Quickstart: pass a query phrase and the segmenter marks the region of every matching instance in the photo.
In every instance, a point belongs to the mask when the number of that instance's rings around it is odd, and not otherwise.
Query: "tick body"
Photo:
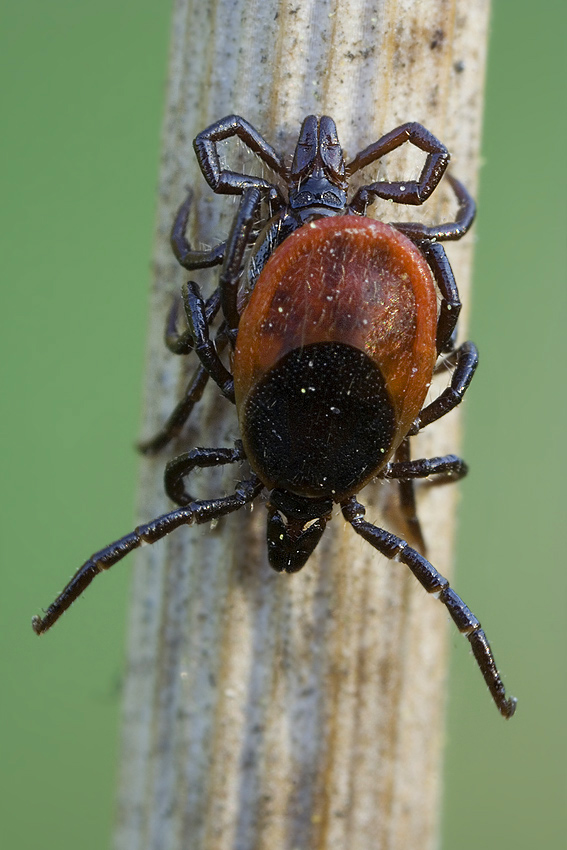
[[[340,501],[363,488],[389,461],[422,408],[436,361],[437,292],[432,274],[422,255],[409,239],[389,225],[365,217],[349,216],[319,218],[295,231],[271,256],[260,276],[240,321],[233,368],[236,403],[244,448],[251,465],[270,489],[283,488],[299,496]]]
[[[454,409],[462,400],[477,366],[477,350],[471,342],[453,345],[461,300],[442,242],[461,238],[473,224],[474,200],[454,177],[446,177],[459,206],[454,221],[435,226],[374,220],[365,213],[375,197],[413,206],[425,202],[444,175],[450,158],[447,149],[423,126],[410,122],[383,136],[346,163],[333,119],[310,115],[302,124],[291,167],[247,121],[230,115],[200,133],[193,144],[204,177],[215,193],[241,196],[228,240],[207,251],[194,251],[185,235],[191,208],[191,193],[180,208],[172,230],[172,247],[182,267],[193,270],[221,265],[218,288],[205,300],[197,283],[189,281],[181,292],[187,328],[178,331],[176,304],[166,323],[166,344],[175,355],[196,355],[200,363],[183,396],[160,433],[141,447],[144,452],[157,452],[178,435],[210,378],[236,407],[241,438],[233,448],[197,448],[176,457],[165,468],[165,490],[177,507],[94,554],[79,570],[41,618],[35,617],[32,625],[38,635],[49,629],[99,572],[108,569],[143,543],[154,543],[182,525],[206,523],[239,509],[267,491],[267,559],[276,571],[295,572],[303,567],[323,534],[336,503],[353,529],[378,551],[407,565],[426,591],[436,596],[446,607],[461,633],[466,636],[499,711],[507,718],[515,712],[515,699],[506,695],[489,643],[476,617],[422,553],[425,546],[415,511],[413,480],[434,476],[440,481],[462,477],[468,468],[456,455],[411,460],[410,437]],[[376,478],[398,481],[407,528],[418,548],[367,521],[355,495]],[[423,151],[426,158],[418,181],[374,182],[362,186],[348,199],[350,177],[408,141]],[[240,462],[247,460],[252,474],[236,486],[234,494],[210,500],[195,500],[185,488],[186,479],[194,469]],[[236,135],[274,175],[273,181],[226,169],[222,157],[222,142]],[[424,407],[435,369],[443,365],[451,370],[450,386]]]

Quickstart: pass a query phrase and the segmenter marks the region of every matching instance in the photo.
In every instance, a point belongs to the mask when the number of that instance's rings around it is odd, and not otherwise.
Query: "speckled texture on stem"
[[[299,575],[275,575],[266,562],[264,506],[260,500],[255,507],[208,527],[182,529],[139,555],[134,579],[116,840],[117,850],[405,850],[432,850],[437,844],[446,667],[446,610],[423,591],[404,566],[383,559],[347,526],[337,511],[313,557]],[[188,232],[198,248],[224,239],[236,200],[214,196],[199,174],[191,147],[195,134],[214,120],[234,111],[248,118],[274,147],[291,155],[302,118],[310,112],[332,115],[349,156],[399,124],[412,119],[426,125],[453,152],[453,171],[475,193],[478,162],[489,0],[351,0],[236,0],[211,2],[175,1],[158,207],[154,289],[151,298],[144,436],[156,432],[186,384],[192,360],[168,354],[162,342],[165,315],[186,274],[176,263],[168,244],[170,224],[189,184],[195,188],[196,211]],[[230,445],[238,434],[234,412],[212,385],[182,441],[143,466],[139,518],[146,520],[168,509],[160,478],[167,458],[194,445]],[[419,491],[419,511],[433,564],[450,576],[456,487],[423,487]],[[368,505],[367,518],[402,534],[392,482],[369,485],[359,497]],[[413,456],[431,456],[459,450],[458,416],[455,412],[420,435]],[[451,193],[440,188],[421,210],[376,203],[376,215],[386,219],[449,220]],[[406,147],[379,164],[378,179],[416,177],[420,157]],[[448,249],[466,310],[473,234]],[[200,474],[200,495],[216,495],[232,488],[237,468]],[[235,142],[228,147],[233,162],[247,153]],[[473,662],[463,641],[463,664]]]

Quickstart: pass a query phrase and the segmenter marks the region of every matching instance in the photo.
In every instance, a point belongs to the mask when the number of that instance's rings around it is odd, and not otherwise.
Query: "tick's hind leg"
[[[284,199],[278,186],[265,179],[225,169],[219,154],[218,143],[236,136],[266,165],[281,178],[286,179],[288,175],[283,159],[266,141],[248,121],[237,115],[229,115],[211,125],[196,136],[193,144],[202,173],[214,192],[220,194],[241,194],[251,187],[256,187],[269,191],[269,198],[282,207],[284,203]]]
[[[411,143],[426,153],[427,157],[418,181],[398,181],[394,182],[380,181],[361,187],[351,201],[350,206],[356,213],[365,214],[367,205],[376,197],[404,204],[418,205],[423,203],[432,193],[441,179],[448,165],[450,156],[445,146],[423,126],[415,122],[409,122],[393,130],[360,152],[346,167],[347,174],[351,175],[360,169],[366,167],[388,153],[407,142]]]
[[[516,700],[512,697],[507,697],[503,683],[499,673],[488,641],[479,621],[455,592],[450,588],[449,583],[426,559],[399,537],[371,524],[364,519],[365,509],[354,497],[342,503],[343,515],[357,533],[378,551],[390,559],[398,561],[408,566],[427,592],[437,597],[446,607],[458,629],[469,640],[475,658],[496,705],[503,716],[508,719],[513,715],[516,707]]]
[[[471,227],[476,213],[476,206],[474,200],[463,184],[450,174],[446,176],[452,188],[458,203],[458,208],[454,221],[432,226],[428,226],[415,222],[390,222],[393,226],[418,244],[424,241],[431,243],[445,241],[455,241],[463,237]]]
[[[186,232],[193,195],[193,191],[189,190],[186,199],[180,207],[177,214],[171,231],[170,242],[173,251],[180,265],[189,270],[212,267],[221,263],[223,259],[226,243],[222,243],[207,251],[193,250],[186,236]]]
[[[456,240],[464,236],[473,223],[475,215],[475,204],[465,187],[451,175],[447,175],[459,204],[455,221],[435,226],[428,226],[413,222],[391,222],[394,227],[412,240],[420,248],[432,271],[442,297],[437,326],[437,353],[453,350],[454,346],[453,337],[461,307],[458,289],[451,267],[441,242],[445,240]]]

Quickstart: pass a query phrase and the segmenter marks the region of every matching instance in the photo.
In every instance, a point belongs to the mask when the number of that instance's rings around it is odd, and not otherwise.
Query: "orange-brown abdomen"
[[[420,411],[430,383],[436,357],[437,300],[434,279],[426,261],[414,244],[391,226],[365,217],[350,215],[318,219],[293,232],[271,256],[258,279],[240,320],[233,366],[236,400],[242,437],[251,465],[269,487],[284,487],[300,495],[341,499],[361,488],[392,455]],[[342,451],[352,468],[346,474],[338,470]]]

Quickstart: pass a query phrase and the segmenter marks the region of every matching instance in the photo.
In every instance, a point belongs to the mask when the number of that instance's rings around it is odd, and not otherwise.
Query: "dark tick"
[[[237,410],[241,438],[233,448],[198,448],[174,458],[165,469],[165,489],[178,508],[144,525],[90,557],[43,615],[32,620],[37,635],[47,631],[99,573],[108,569],[144,542],[154,543],[181,525],[206,523],[244,507],[267,489],[267,546],[270,565],[277,571],[296,572],[303,567],[319,541],[336,502],[355,531],[383,555],[406,564],[422,585],[445,605],[461,633],[466,636],[501,715],[511,718],[517,701],[507,697],[487,639],[475,616],[422,554],[402,539],[366,521],[356,494],[375,478],[398,480],[404,516],[419,549],[424,550],[413,490],[413,480],[433,476],[456,479],[467,474],[465,462],[454,455],[410,460],[409,438],[459,405],[477,368],[478,354],[471,341],[454,348],[454,334],[461,305],[458,291],[442,242],[460,239],[472,225],[476,206],[464,186],[449,174],[447,178],[458,203],[455,221],[431,227],[416,223],[385,223],[366,216],[367,205],[377,198],[410,205],[421,205],[437,187],[449,163],[449,152],[428,130],[416,123],[405,124],[372,143],[346,165],[333,119],[310,115],[303,121],[291,168],[250,124],[238,116],[225,117],[199,134],[193,144],[204,177],[215,193],[239,195],[241,200],[227,241],[206,252],[193,250],[185,235],[192,195],[181,206],[172,230],[172,247],[182,267],[191,270],[221,265],[219,285],[206,301],[193,280],[182,287],[187,329],[178,333],[174,308],[166,326],[166,344],[174,354],[196,353],[201,365],[163,429],[141,449],[155,453],[178,435],[211,376]],[[363,184],[348,201],[349,178],[408,141],[426,154],[418,181]],[[238,484],[233,495],[210,500],[194,500],[184,486],[191,470],[247,460],[252,475]],[[274,181],[225,169],[218,144],[236,135],[274,175]],[[449,387],[424,407],[435,369],[444,363],[453,370]],[[209,330],[220,310],[221,321],[212,337]],[[228,347],[231,372],[220,356]]]

